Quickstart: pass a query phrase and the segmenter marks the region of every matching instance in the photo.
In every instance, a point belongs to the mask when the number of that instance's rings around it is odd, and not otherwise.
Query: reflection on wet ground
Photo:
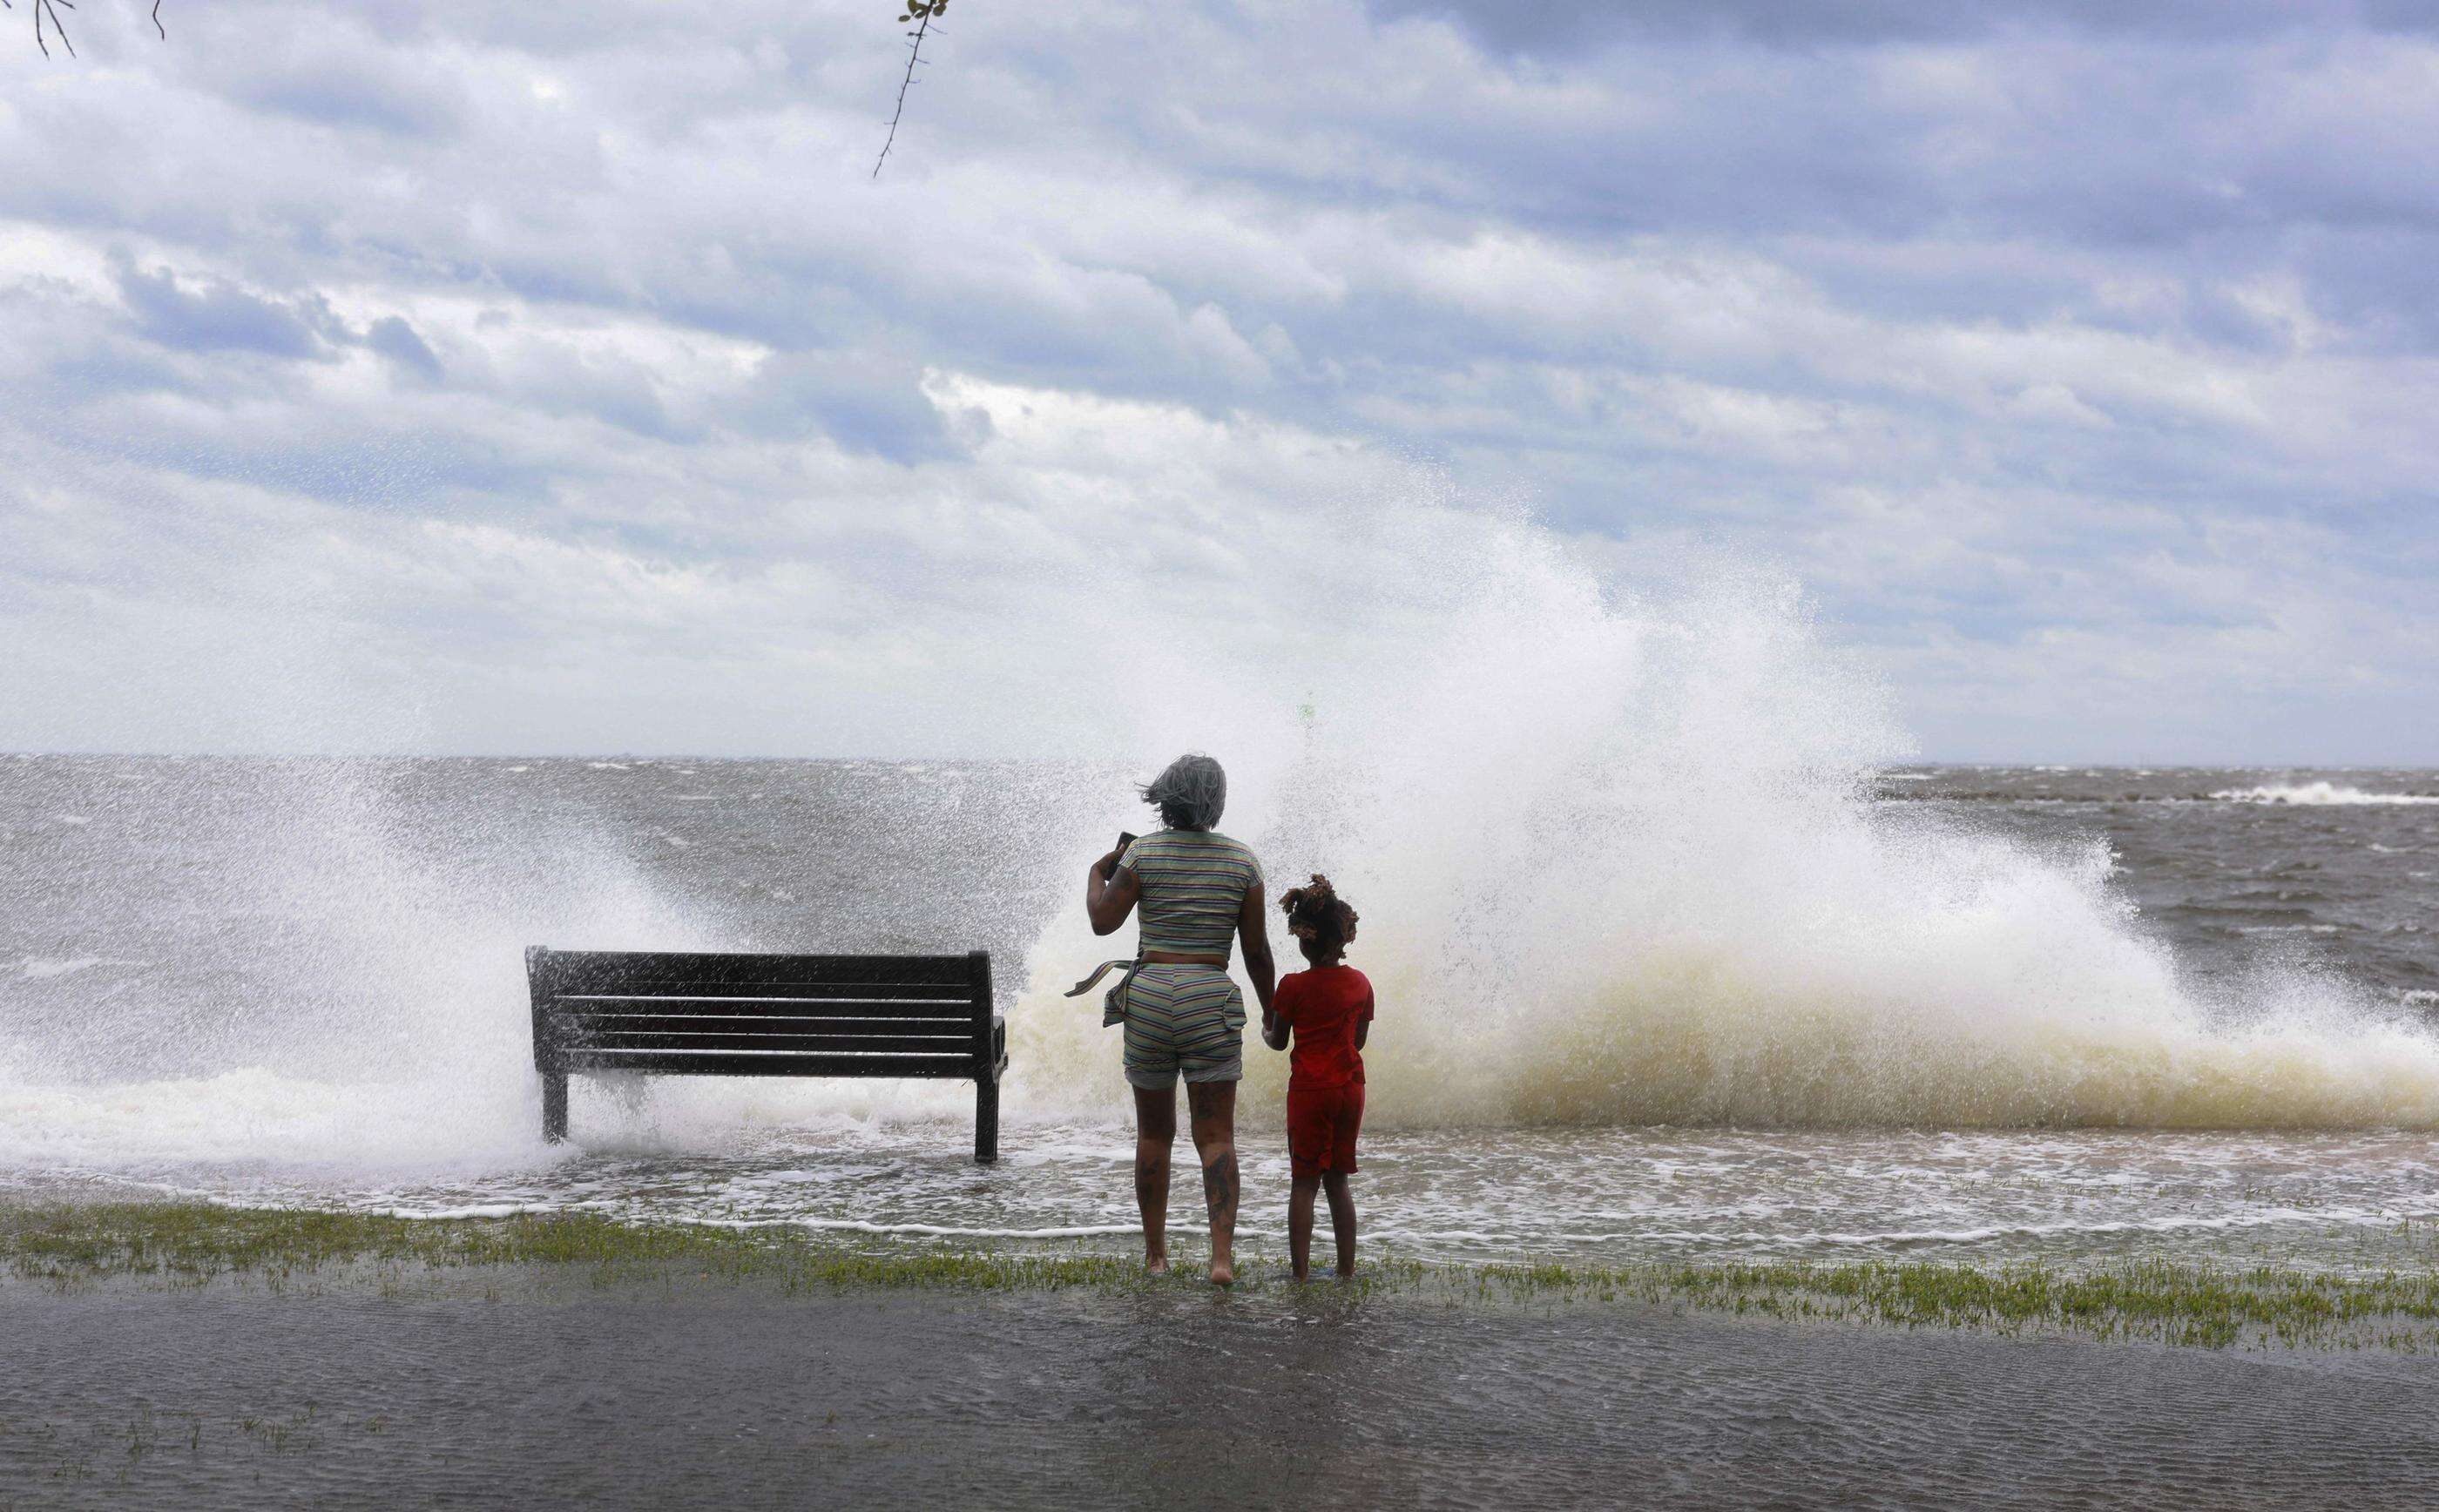
[[[69,1295],[0,1289],[11,1369],[0,1375],[0,1504],[85,1507],[853,1505],[1428,1505],[2314,1507],[2427,1504],[2433,1464],[2427,1435],[2439,1360],[2337,1355],[2252,1355],[1739,1322],[1647,1307],[1434,1307],[1319,1289],[1229,1296],[1189,1284],[1148,1296],[784,1296],[683,1280],[537,1290],[511,1277],[459,1276],[445,1291],[167,1294],[114,1285]]]

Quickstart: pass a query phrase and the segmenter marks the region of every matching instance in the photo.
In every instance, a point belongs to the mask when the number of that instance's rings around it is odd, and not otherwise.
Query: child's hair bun
[[[1289,889],[1280,899],[1280,905],[1287,916],[1290,933],[1298,938],[1312,941],[1325,950],[1341,949],[1355,938],[1359,916],[1339,895],[1324,874],[1314,873],[1308,884]]]

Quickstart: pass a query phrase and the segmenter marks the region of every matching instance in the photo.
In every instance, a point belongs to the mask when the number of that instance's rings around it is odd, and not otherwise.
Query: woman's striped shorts
[[[1242,1075],[1242,1031],[1246,1016],[1238,987],[1223,969],[1196,965],[1153,964],[1141,967],[1126,989],[1125,1070],[1129,1083],[1154,1092],[1172,1087],[1181,1075],[1187,1083],[1237,1081]]]

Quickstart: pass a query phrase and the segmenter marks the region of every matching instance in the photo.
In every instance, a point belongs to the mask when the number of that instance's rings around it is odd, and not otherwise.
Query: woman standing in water
[[[1095,934],[1112,934],[1141,905],[1140,964],[1119,990],[1125,1016],[1125,1069],[1135,1099],[1138,1139],[1134,1179],[1150,1271],[1166,1271],[1166,1218],[1176,1122],[1175,1083],[1185,1082],[1193,1139],[1201,1163],[1211,1233],[1210,1280],[1221,1286],[1233,1283],[1233,1232],[1240,1187],[1233,1131],[1236,1092],[1241,1074],[1244,1004],[1228,968],[1232,937],[1242,942],[1245,967],[1268,1025],[1276,973],[1268,940],[1262,875],[1249,847],[1215,831],[1227,795],[1224,771],[1208,756],[1181,756],[1140,791],[1166,827],[1097,860],[1087,873],[1086,907]]]

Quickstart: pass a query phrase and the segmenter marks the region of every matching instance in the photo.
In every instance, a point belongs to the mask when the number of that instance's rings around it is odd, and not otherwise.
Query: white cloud
[[[1118,597],[1200,634],[1245,605],[1258,639],[1311,612],[1270,591],[1280,552],[1328,549],[1313,511],[1355,501],[1532,498],[1555,529],[1644,583],[1655,560],[1771,560],[1809,584],[1832,630],[1881,659],[1933,753],[2227,757],[2430,758],[2409,710],[2439,692],[2429,479],[2437,472],[2439,45],[2333,11],[2304,30],[2275,8],[2218,9],[2147,24],[2049,3],[1985,19],[1799,27],[1714,8],[1522,28],[1473,7],[979,8],[943,39],[883,178],[868,174],[900,54],[885,16],[835,0],[684,14],[634,4],[445,15],[422,8],[231,4],[157,42],[93,14],[73,68],[0,49],[0,628],[40,651],[6,675],[0,745],[942,750],[980,738],[959,703],[1026,688],[1044,713],[988,732],[1006,746],[1058,744],[1053,717],[1118,729],[1041,667],[1098,654]],[[1402,622],[1404,601],[1363,599],[1349,636]]]

